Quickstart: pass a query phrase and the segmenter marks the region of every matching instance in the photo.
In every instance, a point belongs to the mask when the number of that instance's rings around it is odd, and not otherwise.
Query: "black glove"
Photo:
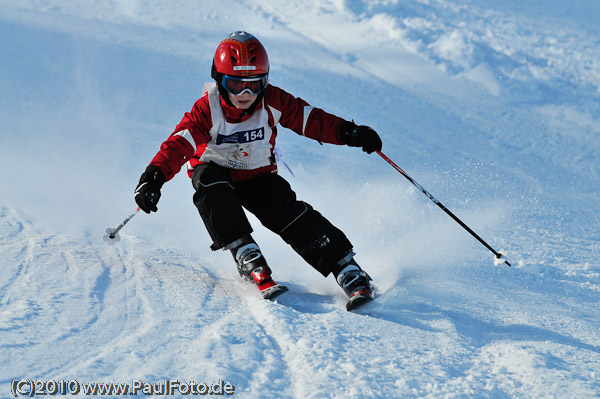
[[[135,201],[144,212],[149,213],[152,211],[157,212],[157,204],[160,198],[161,194],[160,190],[166,180],[165,176],[159,167],[151,164],[146,168],[145,172],[141,175],[139,183],[135,190]]]
[[[378,134],[370,127],[362,125],[357,125],[353,122],[345,121],[341,123],[339,130],[339,135],[342,142],[348,146],[357,147],[362,147],[363,151],[369,154],[375,151],[381,151],[382,147],[382,141]]]

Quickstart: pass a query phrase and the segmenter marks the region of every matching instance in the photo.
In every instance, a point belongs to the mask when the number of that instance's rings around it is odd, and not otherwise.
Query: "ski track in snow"
[[[7,397],[14,378],[117,382],[178,380],[214,383],[221,379],[236,386],[235,398],[600,398],[600,295],[598,179],[599,92],[598,7],[583,0],[535,2],[429,1],[207,1],[201,8],[183,0],[98,2],[1,1],[0,26],[4,35],[2,69],[0,160],[6,173],[0,207],[0,397]],[[207,74],[189,66],[209,64],[214,47],[226,32],[245,28],[268,43],[273,82],[331,112],[372,125],[384,136],[384,151],[495,247],[508,250],[513,267],[491,266],[491,255],[378,158],[336,148],[315,145],[282,130],[278,140],[298,178],[292,183],[298,194],[342,227],[356,245],[358,262],[366,267],[380,289],[378,300],[351,314],[344,310],[345,297],[332,280],[322,279],[253,218],[257,239],[275,271],[274,278],[291,289],[274,302],[263,301],[254,287],[240,280],[228,254],[209,253],[197,227],[201,222],[189,206],[189,182],[175,179],[165,187],[157,215],[135,217],[116,246],[105,246],[98,232],[131,206],[130,192],[151,155],[196,97]],[[95,198],[100,185],[104,198]]]
[[[274,397],[393,397],[401,391],[404,397],[502,397],[502,393],[546,392],[549,396],[562,397],[574,389],[590,398],[598,387],[596,366],[600,358],[597,312],[592,296],[554,279],[540,282],[534,274],[502,269],[479,271],[463,267],[449,282],[413,273],[357,313],[344,312],[342,296],[315,294],[292,282],[290,291],[274,303],[262,300],[255,289],[232,274],[197,265],[194,259],[172,251],[155,249],[126,235],[118,247],[105,248],[41,231],[20,214],[2,207],[2,245],[4,258],[15,262],[2,277],[0,327],[2,342],[4,376],[0,383],[7,387],[11,378],[66,379],[117,381],[159,381],[165,377],[185,380],[230,381],[245,398]],[[538,298],[544,302],[536,313],[529,313]]]

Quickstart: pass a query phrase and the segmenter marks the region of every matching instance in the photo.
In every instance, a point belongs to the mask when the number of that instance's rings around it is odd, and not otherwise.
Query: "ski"
[[[271,277],[271,269],[266,266],[260,266],[254,269],[250,275],[255,285],[261,294],[263,298],[271,300],[289,290],[288,288],[275,282]]]
[[[280,295],[288,291],[288,287],[273,282],[274,284],[267,287],[263,287],[261,290],[261,286],[257,286],[257,289],[258,287],[260,293],[264,299],[272,300],[279,296]]]
[[[354,295],[350,298],[346,304],[346,310],[349,311],[354,310],[369,302],[373,300],[375,296],[375,291],[374,287],[370,288],[365,287],[364,290]]]

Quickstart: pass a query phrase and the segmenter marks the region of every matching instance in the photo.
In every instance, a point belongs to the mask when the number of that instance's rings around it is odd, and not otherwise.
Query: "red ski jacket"
[[[231,176],[234,181],[248,180],[266,173],[277,173],[277,165],[273,154],[278,123],[296,133],[322,142],[341,145],[338,133],[339,127],[343,119],[311,106],[301,98],[297,98],[275,86],[267,85],[263,99],[248,116],[244,111],[228,105],[218,94],[215,84],[207,84],[203,95],[185,115],[169,138],[162,143],[159,151],[150,163],[160,168],[167,180],[172,179],[186,162],[190,178],[196,165],[217,160],[217,164],[231,168]],[[261,147],[254,151],[254,160],[250,163],[244,163],[243,158],[248,156],[251,148]],[[256,122],[249,121],[254,115]],[[256,118],[257,112],[262,117]],[[241,130],[235,131],[238,126]]]

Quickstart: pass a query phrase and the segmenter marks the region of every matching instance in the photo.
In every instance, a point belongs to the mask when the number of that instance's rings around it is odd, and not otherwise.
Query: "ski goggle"
[[[245,92],[248,92],[253,95],[258,95],[266,89],[268,82],[268,74],[256,77],[238,77],[227,75],[223,75],[221,83],[225,90],[237,97]]]

